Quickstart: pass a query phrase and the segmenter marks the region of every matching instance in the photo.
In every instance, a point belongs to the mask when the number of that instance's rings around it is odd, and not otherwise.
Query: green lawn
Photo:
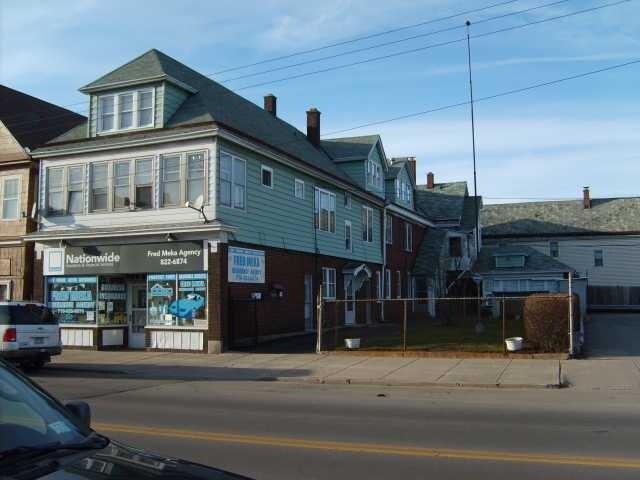
[[[468,317],[466,321],[461,318],[452,321],[450,325],[437,325],[431,320],[422,320],[409,322],[407,330],[407,350],[416,351],[432,351],[487,352],[494,353],[503,351],[502,334],[502,321],[491,318],[483,318],[484,332],[480,334],[475,333],[475,319]],[[344,338],[361,338],[361,350],[378,351],[395,351],[402,350],[402,325],[395,323],[364,327],[352,327],[334,332],[326,333],[322,342],[330,348],[334,345],[337,350],[344,350]],[[522,321],[508,320],[507,325],[506,337],[515,336],[523,336],[524,329]]]

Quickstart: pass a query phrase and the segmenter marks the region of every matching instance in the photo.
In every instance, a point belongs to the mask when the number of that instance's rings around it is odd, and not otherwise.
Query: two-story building
[[[33,245],[24,242],[23,236],[35,230],[36,226],[32,216],[38,179],[37,174],[37,165],[31,157],[30,151],[40,146],[82,121],[84,117],[78,114],[0,84],[0,300],[19,300],[32,298],[33,262]]]
[[[481,212],[483,231],[483,240],[487,245],[532,248],[569,267],[587,282],[587,304],[590,309],[640,308],[640,215],[640,197],[591,198],[589,187],[584,187],[582,199],[572,200],[485,205]]]
[[[315,328],[315,306],[320,284],[324,298],[370,298],[382,291],[386,257],[390,258],[389,271],[400,272],[402,285],[412,285],[410,255],[415,255],[426,220],[415,208],[412,196],[416,177],[410,161],[389,162],[380,142],[351,142],[346,139],[320,140],[320,111],[307,110],[307,133],[301,132],[277,116],[277,97],[266,95],[263,109],[159,51],[152,50],[79,89],[91,100],[88,120],[32,153],[40,162],[38,230],[26,237],[36,245],[36,266],[44,277],[37,294],[62,315],[64,345],[88,348],[123,347],[218,352],[243,339],[301,332]],[[408,233],[410,241],[397,259],[383,250],[385,211],[398,219],[391,228]],[[370,323],[383,315],[374,308],[357,308],[345,304],[343,323]],[[385,187],[393,178],[400,178],[400,190],[393,183],[393,199]],[[407,237],[392,233],[394,244],[401,246]],[[344,143],[350,144],[345,155],[339,152]]]

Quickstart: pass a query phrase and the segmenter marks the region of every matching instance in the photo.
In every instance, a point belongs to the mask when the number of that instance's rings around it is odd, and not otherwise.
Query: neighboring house
[[[30,150],[36,148],[82,121],[84,117],[75,113],[0,84],[0,300],[32,299],[32,285],[33,245],[24,242],[23,236],[37,227],[31,217],[37,186],[37,165],[30,155]]]
[[[476,241],[476,198],[469,195],[466,182],[435,183],[433,173],[429,172],[427,176],[427,184],[418,185],[415,194],[416,211],[432,221],[434,228],[427,231],[418,256],[416,272],[423,280],[421,290],[423,295],[434,296],[456,295],[461,296],[474,296],[476,289],[472,282],[470,270],[477,256]],[[478,196],[477,203],[478,210],[482,207],[482,199]]]
[[[640,308],[640,197],[591,199],[589,189],[585,187],[582,200],[540,202],[485,205],[481,212],[481,222],[483,226],[483,242],[487,245],[529,246],[574,269],[580,277],[586,278],[588,282],[587,302],[590,308]]]
[[[402,277],[409,277],[423,227],[429,222],[413,208],[413,202],[389,197],[384,184],[392,166],[407,173],[410,162],[392,164],[386,158],[380,140],[359,142],[342,139],[320,142],[320,111],[308,110],[306,135],[278,117],[276,96],[267,95],[261,108],[157,50],[151,50],[80,89],[91,101],[89,120],[32,153],[40,161],[39,230],[27,237],[36,243],[37,265],[44,278],[37,293],[63,316],[63,344],[82,348],[143,347],[163,350],[220,351],[247,337],[265,337],[311,330],[316,326],[315,306],[320,284],[324,298],[371,298],[377,294],[385,261],[383,220],[385,209],[398,218],[398,228],[406,221],[411,222],[411,252],[393,263],[402,266]],[[345,308],[343,323],[364,323],[380,319],[381,311]],[[180,309],[180,302],[195,295],[205,298],[207,307],[184,319],[171,313]]]
[[[576,278],[576,271],[572,268],[554,258],[526,245],[489,245],[485,244],[472,270],[482,276],[482,297],[517,297],[521,298],[533,293],[549,293],[568,292],[568,274],[572,272],[572,291],[579,296],[583,313],[586,308],[586,278]],[[498,302],[493,302],[494,313],[498,315],[499,309]]]

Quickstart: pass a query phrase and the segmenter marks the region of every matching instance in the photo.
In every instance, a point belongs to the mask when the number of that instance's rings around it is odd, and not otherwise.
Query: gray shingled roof
[[[467,193],[467,187],[466,182],[436,183],[433,189],[427,188],[425,184],[416,186],[415,199],[416,207],[418,211],[428,218],[434,221],[442,221],[447,220],[459,222],[462,218],[464,210],[465,200]]]
[[[572,268],[559,261],[528,246],[520,245],[506,245],[504,246],[483,246],[472,270],[484,274],[519,273],[566,272],[573,271]],[[514,254],[522,254],[526,255],[525,268],[495,268],[495,256],[500,255],[511,255]]]
[[[313,146],[304,134],[291,125],[267,112],[253,103],[165,54],[154,49],[149,51],[137,58],[84,87],[89,88],[119,81],[153,77],[162,72],[194,88],[198,92],[188,97],[169,120],[165,129],[157,130],[161,136],[176,133],[175,128],[190,127],[197,123],[209,122],[222,124],[280,150],[343,181],[353,184],[353,180],[340,169],[324,151]],[[83,138],[82,143],[84,147],[103,146],[122,141],[123,137],[139,138],[142,133],[135,133],[88,139],[80,136],[80,129],[76,130],[56,139],[52,143]],[[49,144],[37,153],[47,153],[68,149],[68,145]]]
[[[370,136],[348,137],[329,139],[325,139],[321,141],[321,146],[334,161],[344,161],[366,159],[373,148],[380,138],[378,135],[368,135]]]
[[[590,209],[584,209],[582,200],[501,204],[483,206],[481,213],[481,223],[483,227],[483,236],[539,236],[571,234],[616,233],[640,232],[640,197],[592,199]]]
[[[422,275],[431,276],[436,272],[439,267],[439,263],[444,251],[444,246],[448,233],[444,230],[429,228],[426,231],[420,246],[413,270],[414,275]]]

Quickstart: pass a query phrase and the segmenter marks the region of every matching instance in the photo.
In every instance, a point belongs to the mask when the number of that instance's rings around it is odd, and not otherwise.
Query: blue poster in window
[[[235,247],[228,247],[228,282],[237,283],[265,283],[265,251]]]

